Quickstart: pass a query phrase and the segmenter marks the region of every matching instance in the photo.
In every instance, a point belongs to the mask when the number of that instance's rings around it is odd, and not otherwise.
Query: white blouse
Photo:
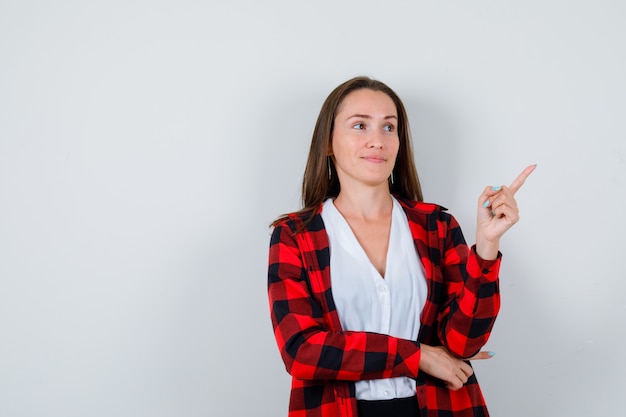
[[[321,214],[329,238],[330,254],[331,290],[343,330],[375,332],[409,340],[417,340],[420,324],[420,315],[426,301],[427,289],[423,266],[418,257],[405,213],[397,200],[392,197],[393,203],[391,226],[384,279],[370,261],[348,224],[331,199],[325,201]],[[357,400],[382,400],[415,396],[415,380],[407,377],[398,377],[377,380],[357,381],[355,385]]]

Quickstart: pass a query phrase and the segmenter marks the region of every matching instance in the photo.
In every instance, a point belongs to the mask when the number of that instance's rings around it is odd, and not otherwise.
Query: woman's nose
[[[368,139],[367,147],[369,148],[382,149],[384,140],[383,139],[382,134],[378,133],[372,133]]]

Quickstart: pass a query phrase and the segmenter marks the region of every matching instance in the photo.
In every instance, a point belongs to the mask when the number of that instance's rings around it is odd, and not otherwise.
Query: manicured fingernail
[[[492,208],[491,212],[492,216],[496,216],[496,213]]]
[[[501,190],[501,186],[493,186],[491,187],[492,191],[499,191]]]
[[[492,357],[496,355],[496,353],[492,351],[490,351],[489,350],[488,355]]]
[[[491,204],[489,199],[487,200],[483,203],[483,207],[486,208]]]

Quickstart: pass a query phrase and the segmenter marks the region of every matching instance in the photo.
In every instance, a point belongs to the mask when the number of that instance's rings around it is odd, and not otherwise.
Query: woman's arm
[[[474,247],[470,248],[466,245],[461,229],[454,217],[449,216],[447,221],[448,227],[445,241],[444,258],[441,265],[444,284],[445,298],[438,312],[439,338],[443,345],[455,356],[461,358],[469,358],[478,353],[488,340],[500,307],[499,279],[498,279],[501,255],[499,253],[494,260],[485,260],[478,256]]]
[[[323,310],[311,293],[306,271],[303,266],[302,255],[290,227],[283,223],[275,227],[271,239],[269,257],[268,286],[269,303],[276,341],[287,370],[294,378],[309,380],[363,380],[405,376],[416,378],[418,373],[420,360],[420,347],[418,342],[401,339],[378,333],[345,331],[329,331],[329,312]]]
[[[454,218],[450,219],[447,232],[445,254],[443,264],[444,281],[446,285],[447,300],[439,314],[440,327],[439,332],[440,339],[450,352],[459,357],[468,358],[476,354],[488,340],[500,307],[499,281],[498,276],[500,264],[499,242],[503,234],[519,220],[519,214],[514,195],[537,165],[530,165],[513,182],[510,187],[487,187],[479,199],[476,245],[468,249],[459,226]]]

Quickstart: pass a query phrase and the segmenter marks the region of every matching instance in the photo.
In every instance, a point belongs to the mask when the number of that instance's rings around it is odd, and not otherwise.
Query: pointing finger
[[[512,182],[509,188],[514,195],[521,187],[524,183],[527,178],[535,169],[537,165],[535,164],[529,166],[523,170],[521,174]]]

